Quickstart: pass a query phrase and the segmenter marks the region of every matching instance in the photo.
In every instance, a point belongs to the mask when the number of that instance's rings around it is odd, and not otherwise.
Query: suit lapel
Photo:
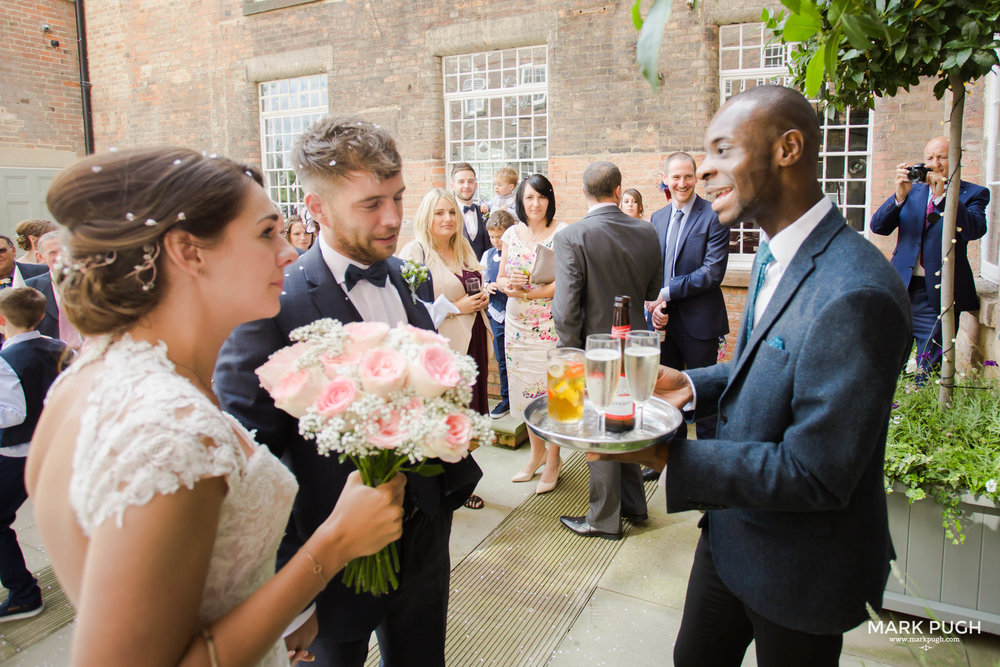
[[[401,264],[389,260],[389,280],[399,293],[409,323],[422,328],[434,330],[433,322],[427,309],[419,299],[420,295],[418,293],[418,302],[414,304],[409,288],[401,274]]]
[[[679,257],[683,249],[683,245],[690,234],[695,224],[700,221],[702,210],[702,199],[695,194],[695,200],[692,206],[689,216],[679,234],[675,250],[675,258]]]
[[[319,312],[326,317],[333,317],[339,319],[343,322],[359,321],[363,319],[348,297],[342,286],[336,281],[322,257],[318,242],[301,257],[298,263],[290,267],[289,272],[301,269],[305,275],[308,294]]]
[[[59,312],[54,293],[54,288],[51,279],[51,274],[40,280],[41,284],[44,288],[42,291],[46,298],[46,305],[45,312],[50,316],[58,323],[59,319]]]
[[[838,210],[834,207],[805,240],[782,275],[776,290],[764,310],[759,321],[753,328],[751,336],[744,349],[740,349],[735,365],[730,375],[730,382],[741,370],[754,350],[765,337],[768,331],[784,311],[807,277],[815,269],[815,257],[823,251],[835,234],[843,229],[845,222]],[[743,341],[747,325],[748,308],[744,307],[738,341]]]

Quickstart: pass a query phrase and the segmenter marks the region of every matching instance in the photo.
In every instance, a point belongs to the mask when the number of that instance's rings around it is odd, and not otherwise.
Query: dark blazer
[[[470,243],[477,259],[481,258],[486,251],[492,246],[486,227],[486,222],[479,204],[472,204],[477,215],[478,227],[478,231],[475,239],[470,238],[468,231],[465,226],[463,218],[462,223],[463,234]],[[460,209],[459,213],[461,218],[463,214]],[[459,202],[460,207],[464,206]]]
[[[48,271],[26,280],[26,286],[39,290],[46,298],[45,314],[36,329],[44,335],[55,339],[59,339],[59,311],[51,279],[51,273]]]
[[[554,245],[556,260],[556,289],[553,301],[552,314],[560,346],[584,348],[586,336],[592,333],[611,333],[615,295],[630,295],[630,325],[636,329],[645,329],[643,301],[655,299],[662,279],[662,265],[653,228],[646,222],[629,216],[615,206],[604,206],[589,213],[582,219],[564,228],[555,236]]]
[[[669,317],[666,330],[668,337],[680,331],[698,340],[715,340],[729,332],[729,322],[721,287],[728,263],[730,231],[721,224],[707,201],[696,195],[689,216],[678,239],[673,278],[669,280],[670,298],[666,311]],[[665,255],[668,226],[675,209],[671,204],[651,214],[651,221],[657,232],[661,257]]]
[[[39,264],[16,262],[15,263],[16,268],[25,282],[30,278],[48,273],[49,270],[47,264]]]
[[[918,254],[922,248],[928,301],[936,312],[940,312],[940,288],[941,252],[944,199],[937,209],[942,217],[924,230],[929,186],[917,182],[901,206],[896,206],[894,194],[874,213],[870,221],[870,231],[882,235],[888,235],[898,228],[899,232],[891,262],[905,285],[909,285]],[[977,310],[979,306],[973,275],[967,256],[967,243],[982,237],[987,231],[985,210],[990,198],[989,189],[961,180],[959,190],[959,205],[957,210],[954,252],[955,272],[955,298],[957,311]]]
[[[867,619],[865,602],[879,609],[893,551],[888,530],[883,474],[885,440],[896,381],[911,346],[911,315],[906,289],[877,249],[846,224],[841,214],[834,208],[810,234],[792,259],[745,347],[746,309],[733,362],[687,371],[697,391],[696,418],[718,415],[718,439],[691,441],[680,439],[670,444],[666,491],[668,512],[707,508],[705,519],[715,567],[727,587],[755,612],[784,627],[815,634],[839,634]]]
[[[296,546],[304,542],[330,514],[350,473],[356,468],[348,461],[339,464],[337,455],[326,457],[317,454],[315,443],[299,436],[296,419],[275,407],[273,401],[260,386],[254,371],[275,351],[290,344],[288,334],[294,329],[326,316],[348,323],[362,319],[327,267],[317,243],[287,269],[279,315],[252,322],[239,326],[222,346],[215,371],[215,389],[224,410],[236,416],[248,429],[256,429],[256,439],[267,446],[290,467],[300,485],[282,552],[289,557]],[[405,502],[408,516],[412,507],[420,508],[403,526],[401,587],[423,577],[422,564],[432,561],[435,571],[430,576],[448,576],[448,548],[452,511],[463,504],[483,474],[470,456],[456,464],[443,464],[445,473],[431,478],[408,474]],[[316,601],[321,636],[345,641],[368,635],[382,619],[395,594],[375,598],[366,594],[357,595],[343,585],[339,573]],[[410,323],[429,330],[434,328],[424,304],[414,304],[401,274],[402,261],[395,257],[388,258],[390,282],[399,292]],[[433,288],[429,280],[421,285],[417,293],[425,300],[432,300]]]

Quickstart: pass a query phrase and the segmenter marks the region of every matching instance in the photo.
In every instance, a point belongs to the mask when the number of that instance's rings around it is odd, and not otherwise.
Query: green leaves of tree
[[[640,9],[641,0],[635,0],[631,11],[633,22],[640,33],[636,46],[636,55],[641,74],[649,83],[654,91],[658,90],[659,80],[657,68],[660,48],[664,30],[672,12],[673,0],[655,0],[644,21],[641,16]]]

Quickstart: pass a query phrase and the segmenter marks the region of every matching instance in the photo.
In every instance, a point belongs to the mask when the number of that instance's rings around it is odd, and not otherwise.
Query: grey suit
[[[618,294],[631,296],[630,321],[634,328],[645,328],[643,301],[656,299],[662,280],[662,261],[655,228],[647,222],[633,218],[613,205],[598,208],[556,235],[554,247],[556,258],[556,287],[552,311],[560,346],[583,348],[587,335],[594,333],[610,333],[614,299]],[[586,522],[601,532],[616,533],[620,530],[620,515],[646,515],[646,504],[638,465],[602,461],[590,463],[590,507]]]
[[[878,609],[893,553],[888,531],[882,468],[891,398],[909,347],[911,331],[908,295],[897,274],[876,248],[846,225],[840,213],[833,208],[805,240],[789,264],[745,346],[746,309],[733,362],[688,371],[697,392],[696,417],[718,416],[718,439],[671,442],[667,470],[667,508],[671,512],[693,509],[709,509],[703,520],[715,569],[727,588],[753,612],[785,628],[817,635],[842,633],[866,619],[865,602]]]

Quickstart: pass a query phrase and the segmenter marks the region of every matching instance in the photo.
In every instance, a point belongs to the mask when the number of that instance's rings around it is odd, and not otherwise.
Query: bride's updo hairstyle
[[[255,182],[249,169],[223,157],[207,156],[191,149],[171,147],[150,147],[119,150],[88,156],[61,172],[52,183],[47,196],[47,206],[52,215],[70,231],[64,254],[54,273],[60,292],[60,305],[79,332],[89,336],[125,330],[157,305],[167,287],[162,241],[167,231],[177,228],[192,234],[208,247],[219,241],[226,225],[240,214],[249,187]]]

